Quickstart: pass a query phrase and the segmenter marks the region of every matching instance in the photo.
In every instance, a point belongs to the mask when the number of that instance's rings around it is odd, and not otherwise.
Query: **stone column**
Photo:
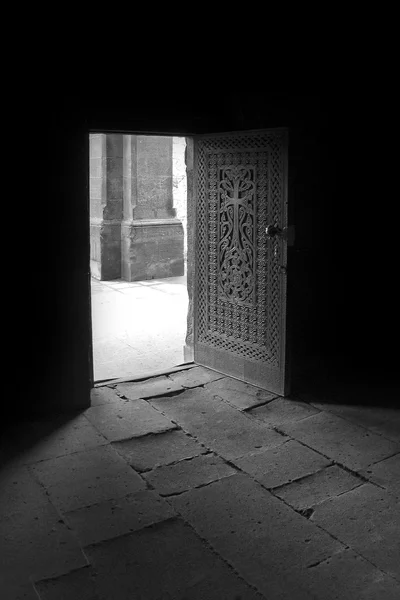
[[[111,280],[121,278],[121,224],[123,212],[123,134],[90,134],[90,211],[91,275],[101,280]]]
[[[183,250],[184,236],[182,222],[177,218],[173,205],[172,180],[172,137],[125,135],[123,145],[124,149],[123,172],[123,199],[124,215],[121,232],[122,278],[128,281],[136,281],[184,275],[184,261]]]

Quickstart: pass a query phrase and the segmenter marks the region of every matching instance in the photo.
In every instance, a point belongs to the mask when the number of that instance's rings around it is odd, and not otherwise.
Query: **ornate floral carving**
[[[255,182],[253,166],[232,166],[230,167],[220,167],[219,174],[218,193],[219,197],[218,208],[218,276],[220,288],[228,300],[234,303],[254,303],[255,273],[254,259],[255,255],[254,241],[255,225]]]

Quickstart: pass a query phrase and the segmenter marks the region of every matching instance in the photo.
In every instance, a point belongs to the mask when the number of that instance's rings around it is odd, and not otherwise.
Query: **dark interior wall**
[[[23,361],[24,385],[16,389],[15,378],[21,375],[21,347],[14,341],[16,349],[10,358],[8,372],[15,376],[10,386],[14,394],[15,413],[45,412],[85,406],[88,402],[91,376],[89,357],[91,352],[89,274],[88,139],[89,131],[108,131],[188,134],[269,127],[289,127],[289,191],[293,209],[291,217],[296,226],[296,244],[290,256],[292,306],[294,310],[294,342],[295,356],[306,352],[330,354],[337,363],[357,361],[362,365],[370,358],[366,344],[383,344],[382,328],[371,327],[371,269],[377,268],[377,260],[373,265],[371,246],[365,246],[366,210],[365,186],[359,187],[359,169],[363,162],[357,152],[363,156],[361,140],[343,132],[343,117],[349,121],[348,105],[331,94],[271,94],[214,96],[198,94],[160,101],[156,95],[121,103],[120,99],[89,97],[47,96],[35,109],[34,116],[38,131],[36,149],[33,158],[35,178],[35,205],[41,211],[28,250],[21,250],[27,265],[23,275],[31,291],[22,353],[29,359]],[[373,357],[373,364],[386,363],[379,352]],[[365,262],[365,252],[369,252],[371,261]],[[375,235],[374,244],[383,240]]]

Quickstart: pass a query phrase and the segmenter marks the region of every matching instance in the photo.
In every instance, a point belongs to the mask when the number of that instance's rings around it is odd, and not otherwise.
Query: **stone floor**
[[[100,281],[92,278],[91,285],[94,379],[100,381],[120,377],[133,376],[138,377],[152,372],[182,364],[184,360],[183,349],[185,342],[188,301],[186,282],[186,276],[136,282],[129,282],[121,280],[109,281]]]
[[[204,368],[193,367],[143,381],[118,383],[93,389],[92,406],[81,414],[17,426],[17,430],[9,429],[1,441],[0,510],[0,597],[4,600],[266,600],[394,600],[400,598],[400,410],[352,403],[326,403],[323,398],[310,395],[284,399]]]

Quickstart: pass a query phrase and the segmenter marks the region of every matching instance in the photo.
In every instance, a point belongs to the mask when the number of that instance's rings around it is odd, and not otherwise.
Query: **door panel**
[[[194,322],[194,361],[200,364],[282,395],[288,393],[286,361],[286,278],[287,244],[283,235],[266,236],[266,227],[273,225],[280,231],[287,227],[287,130],[275,129],[198,136],[194,137],[194,188],[196,215]]]

